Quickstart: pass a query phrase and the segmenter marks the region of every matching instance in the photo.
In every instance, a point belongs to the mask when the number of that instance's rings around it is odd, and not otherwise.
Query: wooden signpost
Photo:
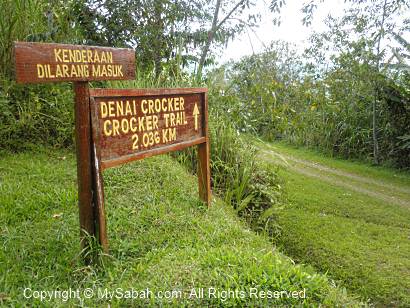
[[[104,195],[102,173],[104,169],[151,156],[178,150],[191,146],[198,145],[198,177],[200,198],[209,206],[211,201],[209,155],[209,142],[207,122],[207,90],[203,88],[161,89],[146,90],[142,89],[90,89],[87,81],[106,80],[123,80],[135,78],[135,51],[128,49],[57,44],[14,42],[15,60],[15,74],[17,83],[74,82],[75,100],[75,125],[80,231],[82,247],[88,247],[87,235],[96,236],[104,251],[108,252],[108,243],[104,205]]]

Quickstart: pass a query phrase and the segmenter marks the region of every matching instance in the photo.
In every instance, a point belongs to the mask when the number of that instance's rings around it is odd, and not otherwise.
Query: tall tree
[[[135,48],[138,62],[141,70],[154,71],[157,76],[161,73],[163,65],[179,56],[183,59],[183,64],[187,64],[191,47],[198,45],[198,40],[202,37],[197,35],[197,30],[191,25],[200,23],[209,16],[202,8],[205,4],[205,0],[126,0],[122,1],[110,0],[78,0],[78,19],[85,31],[88,43],[102,45]],[[185,48],[180,49],[181,45]]]
[[[202,49],[198,65],[197,74],[197,79],[201,78],[204,65],[211,46],[215,41],[220,44],[225,44],[232,38],[243,31],[247,27],[255,27],[259,18],[259,15],[249,13],[247,16],[245,11],[255,4],[249,0],[238,0],[235,2],[220,0],[216,0],[215,4],[213,7],[212,21],[208,31],[207,32],[207,38],[205,44]]]
[[[159,76],[164,65],[168,65],[176,67],[180,64],[185,65],[192,63],[198,64],[197,76],[201,76],[203,68],[208,60],[212,45],[221,46],[225,44],[233,37],[247,27],[255,26],[257,19],[256,15],[249,14],[243,18],[244,12],[252,6],[252,0],[218,0],[211,1],[203,0],[126,0],[122,1],[112,0],[72,0],[77,2],[77,14],[79,22],[85,30],[84,33],[89,43],[122,47],[129,47],[136,48],[137,59],[138,63],[143,70],[155,72],[155,76]],[[173,65],[172,62],[178,62],[178,65]]]
[[[384,0],[380,1],[368,0],[345,0],[351,3],[350,9],[346,11],[344,15],[339,22],[341,26],[353,26],[354,36],[364,37],[368,40],[370,48],[375,55],[373,65],[376,71],[373,78],[372,122],[373,159],[377,165],[379,162],[379,154],[378,133],[379,127],[377,118],[380,95],[379,90],[380,90],[379,77],[382,69],[381,65],[386,55],[386,48],[383,46],[388,36],[392,37],[399,26],[397,17],[403,9],[410,9],[410,2],[406,0]],[[302,11],[304,12],[303,23],[307,25],[311,23],[315,9],[317,8],[319,4],[325,2],[324,0],[312,0],[305,2],[302,6]],[[286,4],[286,0],[271,0],[271,10],[276,13],[280,14],[281,9]],[[346,43],[348,38],[342,38]]]

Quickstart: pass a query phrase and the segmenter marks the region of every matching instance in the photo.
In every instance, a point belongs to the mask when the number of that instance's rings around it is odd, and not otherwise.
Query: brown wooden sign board
[[[135,54],[134,50],[103,47],[37,43],[15,42],[14,46],[15,58],[15,75],[18,83],[36,83],[73,81],[75,94],[75,125],[80,229],[81,242],[84,249],[91,246],[87,241],[88,235],[97,236],[104,251],[108,252],[108,243],[104,205],[104,194],[102,173],[104,169],[124,163],[197,145],[198,149],[198,181],[200,198],[209,206],[211,201],[210,178],[210,168],[209,164],[210,154],[207,121],[208,117],[207,102],[207,90],[203,88],[159,89],[89,89],[88,81],[97,80],[122,80],[135,78]]]
[[[27,42],[15,42],[14,45],[16,82],[21,83],[36,83],[70,81],[114,80],[122,80],[135,78],[135,50],[116,48],[91,46],[56,44],[35,43]]]
[[[93,149],[95,149],[95,178],[100,179],[96,191],[96,204],[99,212],[100,242],[104,248],[108,251],[108,240],[106,235],[102,171],[107,168],[156,155],[183,149],[191,146],[198,145],[198,169],[199,193],[202,200],[209,206],[211,201],[209,159],[209,142],[207,123],[207,88],[180,88],[178,89],[90,89],[90,103],[93,137]]]
[[[202,88],[186,88],[184,89],[133,89],[129,90],[119,89],[104,89],[90,90],[93,128],[96,132],[95,136],[98,147],[101,153],[101,163],[103,169],[126,162],[181,149],[206,142],[206,120],[207,116],[206,101],[207,90]]]

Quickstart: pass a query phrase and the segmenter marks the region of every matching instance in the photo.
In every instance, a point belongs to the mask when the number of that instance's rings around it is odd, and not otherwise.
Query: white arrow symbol
[[[198,120],[199,110],[196,102],[194,108],[193,113],[194,118],[195,116],[195,131],[199,130],[198,129]]]

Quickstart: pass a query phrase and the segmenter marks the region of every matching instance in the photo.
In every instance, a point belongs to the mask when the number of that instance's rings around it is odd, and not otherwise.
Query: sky
[[[221,58],[220,63],[224,63],[231,59],[237,60],[243,56],[260,52],[264,49],[264,45],[268,46],[272,40],[282,40],[291,42],[297,45],[297,49],[301,51],[307,46],[307,40],[314,31],[320,32],[327,29],[323,21],[330,12],[332,16],[339,17],[343,14],[343,10],[347,7],[343,0],[337,0],[327,1],[318,7],[314,14],[312,25],[307,27],[302,24],[303,13],[301,11],[303,1],[288,0],[286,7],[281,11],[282,21],[280,27],[272,25],[273,15],[269,10],[269,1],[265,0],[257,0],[257,4],[255,10],[261,12],[261,19],[260,26],[252,31],[247,31],[238,36],[234,41],[230,42],[224,51]]]

